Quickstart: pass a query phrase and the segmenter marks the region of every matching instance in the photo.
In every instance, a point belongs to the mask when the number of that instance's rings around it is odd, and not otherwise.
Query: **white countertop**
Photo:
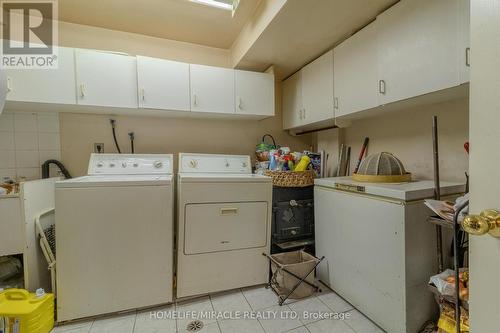
[[[430,180],[414,180],[410,182],[402,183],[370,183],[353,181],[351,177],[332,177],[330,178],[321,178],[315,179],[315,185],[334,189],[357,193],[363,193],[390,198],[407,201],[418,200],[434,197],[434,182]],[[449,182],[441,181],[441,195],[443,196],[464,193],[466,184],[457,182]]]

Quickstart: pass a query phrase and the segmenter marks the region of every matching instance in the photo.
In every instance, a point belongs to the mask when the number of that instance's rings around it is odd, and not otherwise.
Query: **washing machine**
[[[87,176],[56,182],[55,186],[57,285],[57,318],[59,322],[173,302],[173,208],[172,155],[161,155],[91,154]]]
[[[269,177],[252,174],[250,156],[228,155],[198,154],[181,153],[179,157],[178,197],[177,266],[177,298],[210,293],[266,283],[268,280],[269,266],[267,259],[261,254],[270,252],[270,243],[272,200],[272,182]]]

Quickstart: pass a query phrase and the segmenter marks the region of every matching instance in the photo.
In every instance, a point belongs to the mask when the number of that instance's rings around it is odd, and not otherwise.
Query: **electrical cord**
[[[118,152],[119,153],[121,154],[121,150],[118,143],[115,130],[115,126],[116,120],[112,119],[110,119],[110,121],[112,128],[112,133],[115,145]]]
[[[134,154],[135,152],[134,145],[135,135],[134,137],[134,132],[129,132],[131,133],[128,133],[130,139],[131,153]]]

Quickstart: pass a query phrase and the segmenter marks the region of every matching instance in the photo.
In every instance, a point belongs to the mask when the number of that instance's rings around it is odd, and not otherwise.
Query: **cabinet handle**
[[[336,96],[334,99],[334,108],[337,109],[338,109],[338,99]]]
[[[193,105],[196,106],[198,105],[197,96],[196,94],[193,94]]]
[[[11,77],[7,77],[7,92],[11,92],[12,90]]]
[[[80,84],[80,94],[81,98],[84,98],[85,96],[85,84]]]
[[[467,47],[465,51],[465,63],[467,67],[470,67],[470,47]]]
[[[303,108],[303,119],[306,119],[306,110],[307,109]]]
[[[241,109],[242,109],[242,101],[241,97],[238,97],[238,108]]]
[[[386,93],[386,84],[384,80],[379,80],[379,93],[384,94]]]
[[[140,93],[141,95],[141,100],[144,101],[145,101],[145,89],[141,89]]]
[[[299,110],[299,119],[302,120],[303,118],[303,112],[302,108],[300,109]]]

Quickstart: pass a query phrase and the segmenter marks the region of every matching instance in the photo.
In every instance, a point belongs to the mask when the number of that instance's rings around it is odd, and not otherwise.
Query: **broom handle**
[[[364,154],[369,142],[369,138],[367,136],[364,140],[361,150],[361,151],[358,158],[354,172],[355,173],[357,173],[359,169],[361,162],[363,158]]]

